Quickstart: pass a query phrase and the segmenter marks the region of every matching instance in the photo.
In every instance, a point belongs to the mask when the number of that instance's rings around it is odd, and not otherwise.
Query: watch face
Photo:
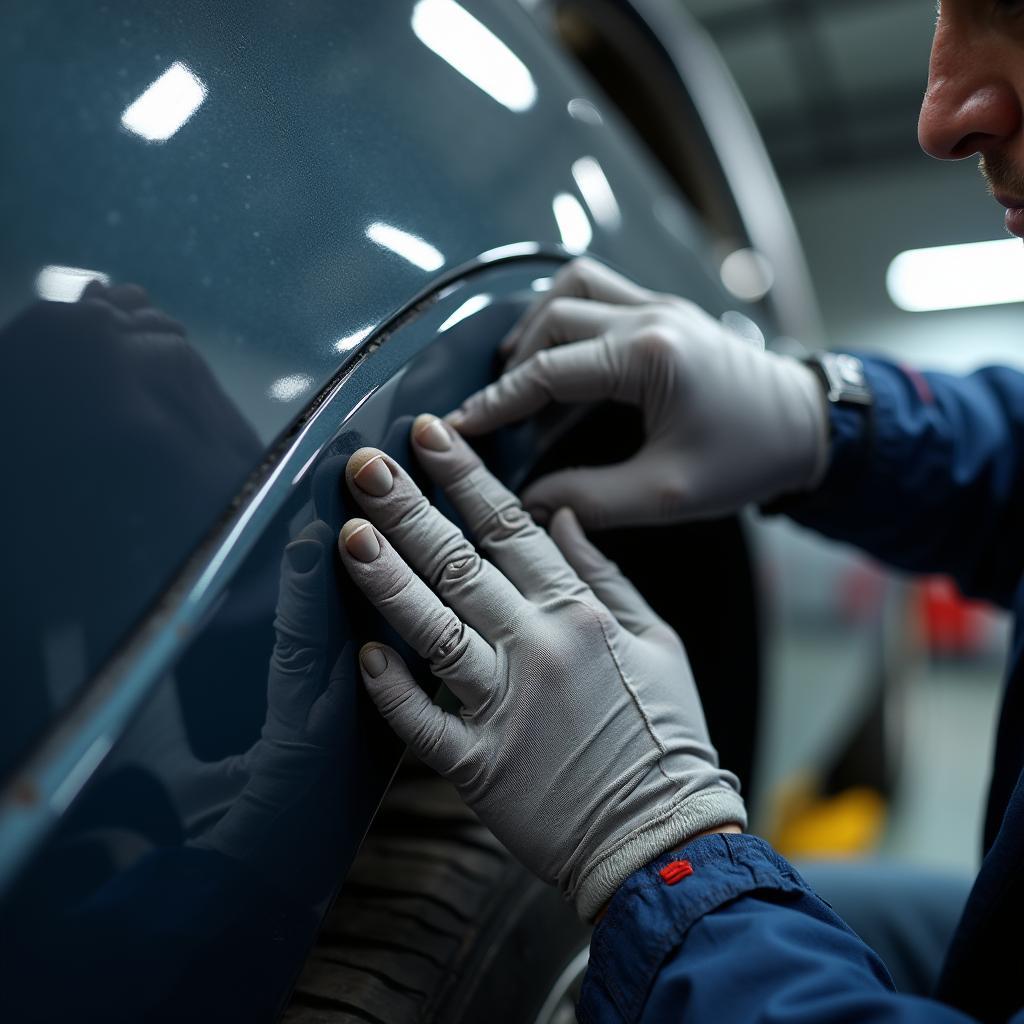
[[[840,353],[824,353],[814,359],[827,385],[829,402],[837,404],[847,404],[865,406],[873,405],[873,398],[861,360],[854,356]]]
[[[834,366],[842,382],[847,386],[861,388],[866,388],[867,384],[862,362],[855,357],[848,355],[836,355],[834,359]]]

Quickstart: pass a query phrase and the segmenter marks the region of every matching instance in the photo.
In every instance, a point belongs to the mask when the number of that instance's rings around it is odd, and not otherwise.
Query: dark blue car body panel
[[[146,4],[121,1],[99,7],[39,3],[6,14],[0,71],[5,187],[1,193],[0,318],[10,393],[3,412],[11,457],[2,531],[8,575],[0,762],[4,786],[0,817],[0,1010],[5,1019],[268,1019],[277,1011],[402,753],[362,694],[353,659],[359,640],[385,634],[337,573],[332,642],[346,679],[332,755],[269,820],[247,820],[229,855],[209,841],[250,782],[245,754],[258,742],[267,711],[267,671],[283,546],[315,518],[336,531],[350,510],[342,476],[346,457],[365,443],[384,447],[408,466],[406,432],[415,413],[444,413],[493,377],[500,337],[569,255],[552,204],[566,194],[589,220],[590,250],[652,287],[684,293],[718,315],[733,306],[720,287],[700,223],[621,121],[519,7],[495,2],[439,3]],[[450,66],[412,30],[415,10],[443,17],[468,10],[527,68],[536,98],[515,110]],[[40,301],[32,287],[41,267],[84,267],[139,286],[183,328],[123,332],[120,318],[91,319],[85,304]],[[197,111],[166,142],[147,141],[121,126],[122,111],[175,61],[187,66],[206,91]],[[555,414],[486,442],[480,449],[509,485],[520,483],[561,428]],[[582,156],[599,162],[617,202],[619,222],[585,212],[571,170]],[[436,251],[425,267],[373,241],[372,224],[393,226]],[[604,117],[578,120],[568,110],[573,98],[590,99]],[[669,227],[654,214],[669,202],[678,214]]]

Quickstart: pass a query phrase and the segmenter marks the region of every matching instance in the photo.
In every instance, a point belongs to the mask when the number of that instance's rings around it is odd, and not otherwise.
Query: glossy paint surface
[[[728,309],[697,224],[613,117],[514,5],[429,3],[109,4],[97,12],[40,3],[14,14],[0,63],[6,167],[0,214],[11,232],[0,256],[0,317],[9,388],[1,414],[11,450],[2,537],[11,604],[4,622],[4,715],[0,736],[0,892],[4,893],[0,1001],[8,1017],[174,1019],[197,1003],[210,1018],[258,1020],[274,1015],[401,754],[363,697],[353,663],[356,646],[380,629],[331,568],[327,655],[298,697],[271,670],[283,547],[316,520],[333,536],[347,512],[341,471],[349,453],[369,443],[405,460],[407,426],[418,412],[445,412],[494,375],[494,352],[508,326],[572,250],[588,247],[650,286],[687,294],[718,315]],[[483,454],[514,487],[558,433],[556,415],[486,443]],[[313,729],[314,705],[329,692],[331,729]],[[651,210],[667,194],[679,213],[667,229]],[[115,286],[72,301],[91,273]],[[468,39],[493,57],[482,68],[458,41]]]
[[[170,582],[185,557],[224,515],[250,472],[371,332],[436,281],[497,247],[527,241],[602,254],[656,287],[689,289],[689,253],[702,247],[698,226],[678,202],[670,233],[652,215],[652,203],[669,187],[625,146],[614,118],[514,4],[328,2],[287,4],[31,4],[10,13],[0,49],[0,91],[6,98],[0,141],[6,160],[0,199],[0,322],[7,362],[6,436],[20,439],[12,477],[22,477],[21,501],[3,530],[18,568],[13,587],[68,590],[63,601],[32,601],[48,610],[11,623],[12,634],[47,638],[44,646],[19,647],[9,678],[32,680],[33,696],[20,684],[0,736],[0,775],[28,749],[51,712],[66,707]],[[153,305],[182,326],[190,352],[157,352],[176,343],[163,335],[132,345],[124,323],[83,323],[65,301],[95,275],[145,288]],[[209,399],[186,430],[155,432],[178,417],[196,390]],[[497,79],[471,61],[483,38],[500,47]],[[126,408],[137,378],[150,380],[148,401]],[[54,538],[70,526],[81,542],[50,551]],[[41,538],[47,554],[27,557],[30,548]]]
[[[204,610],[195,637],[176,652],[174,662],[142,701],[138,712],[15,887],[4,906],[4,955],[0,956],[0,1004],[10,1019],[21,1019],[41,989],[54,991],[47,1014],[137,1020],[183,1011],[198,998],[238,1020],[269,1015],[285,991],[402,752],[363,694],[354,657],[362,636],[389,636],[342,579],[332,542],[350,509],[342,477],[347,456],[364,444],[377,444],[407,461],[407,430],[418,411],[440,412],[458,402],[468,384],[489,379],[494,345],[553,263],[541,261],[492,271],[471,284],[457,285],[363,359],[323,414],[283,461],[262,527],[251,531],[234,567],[204,593],[201,582],[192,592]],[[324,525],[330,568],[323,622],[293,621],[292,636],[327,627],[329,646],[303,691],[296,672],[275,675],[271,661],[284,546],[317,519]],[[535,426],[502,439],[491,458],[513,480],[545,446]],[[316,708],[329,692],[329,713],[315,728]],[[476,314],[458,319],[469,302]],[[237,985],[249,994],[238,1003]]]

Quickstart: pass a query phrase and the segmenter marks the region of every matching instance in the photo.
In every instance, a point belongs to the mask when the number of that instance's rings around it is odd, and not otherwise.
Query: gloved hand
[[[413,426],[413,448],[429,476],[443,489],[493,563],[482,558],[457,528],[432,507],[399,465],[377,449],[360,449],[346,468],[350,487],[371,522],[353,518],[341,530],[340,557],[356,584],[462,702],[461,716],[435,707],[394,649],[368,643],[360,653],[364,681],[379,710],[420,759],[454,782],[462,796],[507,848],[541,878],[558,886],[584,919],[592,919],[626,877],[661,853],[711,829],[746,821],[736,777],[718,767],[686,656],[679,638],[613,565],[589,544],[570,511],[555,516],[551,536],[539,528],[460,437],[434,417],[420,417]]]
[[[566,469],[533,482],[522,495],[525,506],[542,518],[561,505],[573,508],[586,527],[668,523],[728,513],[743,505],[814,487],[824,475],[828,456],[827,417],[823,390],[812,371],[796,360],[756,349],[685,299],[650,292],[591,260],[579,259],[557,274],[552,288],[529,310],[501,347],[510,358],[503,377],[471,397],[447,420],[466,436],[482,434],[530,415],[551,402],[587,402],[610,399],[639,406],[644,414],[646,440],[641,450],[628,461],[607,467]]]
[[[288,813],[296,808],[308,815],[311,793],[322,788],[324,811],[332,811],[338,760],[338,720],[343,711],[343,694],[352,684],[351,649],[344,650],[332,667],[328,663],[328,590],[334,585],[330,561],[335,535],[324,521],[313,520],[286,546],[282,560],[278,602],[274,624],[276,638],[268,669],[266,719],[259,739],[233,767],[246,783],[224,816],[193,843],[263,867],[272,876],[285,862],[293,872],[296,858],[294,847],[295,832],[286,827]]]

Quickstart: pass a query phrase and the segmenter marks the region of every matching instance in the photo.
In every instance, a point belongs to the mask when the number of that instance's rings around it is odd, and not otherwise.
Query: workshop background
[[[934,866],[973,870],[980,860],[980,831],[1008,633],[1005,616],[961,600],[947,580],[908,581],[781,521],[756,525],[770,607],[766,706],[755,822],[793,856],[877,854]],[[1019,303],[943,311],[907,312],[897,307],[886,286],[887,268],[905,250],[1005,239],[1001,211],[986,193],[975,160],[940,164],[920,151],[915,134],[934,24],[934,6],[924,0],[689,0],[687,6],[713,37],[750,106],[790,202],[822,309],[829,346],[876,351],[923,368],[965,371],[993,362],[1024,366]]]

